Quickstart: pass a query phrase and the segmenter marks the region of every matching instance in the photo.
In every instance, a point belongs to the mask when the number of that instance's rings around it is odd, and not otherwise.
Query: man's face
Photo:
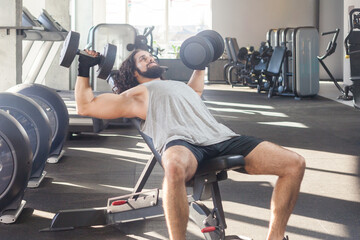
[[[140,75],[147,78],[160,78],[164,71],[158,64],[150,53],[146,51],[140,51],[134,55],[136,64],[135,69],[139,75]]]

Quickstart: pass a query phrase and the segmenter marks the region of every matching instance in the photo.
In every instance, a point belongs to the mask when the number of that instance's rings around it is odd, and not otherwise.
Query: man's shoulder
[[[171,80],[154,80],[144,83],[140,84],[145,87],[149,90],[164,91],[162,90],[178,88],[182,89],[187,86],[187,84],[181,81]]]
[[[141,85],[138,85],[127,90],[120,94],[121,95],[125,96],[126,97],[131,97],[135,95],[138,95],[147,91],[147,89],[144,85],[140,84]]]

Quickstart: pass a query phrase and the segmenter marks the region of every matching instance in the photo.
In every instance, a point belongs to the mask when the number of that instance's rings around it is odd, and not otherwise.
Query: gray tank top
[[[141,130],[153,139],[154,146],[161,154],[167,143],[173,140],[180,139],[196,145],[205,146],[221,142],[229,139],[235,136],[240,136],[227,127],[217,122],[199,96],[192,88],[182,82],[169,80],[155,80],[142,84],[148,88],[149,95],[146,121],[142,121]]]

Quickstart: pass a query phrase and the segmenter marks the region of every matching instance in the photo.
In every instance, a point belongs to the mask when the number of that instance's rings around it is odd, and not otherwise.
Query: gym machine
[[[262,84],[262,72],[266,69],[272,52],[272,48],[267,46],[265,42],[262,42],[258,51],[252,46],[248,47],[249,48],[243,47],[239,48],[236,38],[232,38],[228,37],[230,38],[225,38],[225,45],[228,53],[229,61],[228,63],[224,65],[224,77],[230,85],[235,86],[247,86],[251,88],[254,88]],[[232,80],[233,76],[235,76],[237,80]],[[233,74],[233,70],[236,70],[235,74]]]
[[[291,86],[293,85],[292,72],[292,64],[293,60],[292,51],[292,42],[291,38],[292,36],[293,28],[281,28],[279,29],[270,29],[267,34],[267,40],[268,44],[273,46],[278,49],[278,53],[281,48],[282,55],[280,59],[277,55],[278,60],[276,60],[278,66],[269,71],[265,70],[263,79],[268,79],[263,84],[264,88],[259,84],[258,89],[259,94],[263,90],[268,91],[268,98],[270,98],[275,94],[285,96],[295,96],[294,92]],[[266,73],[266,71],[270,72],[270,76]]]
[[[228,71],[229,67],[230,67],[235,64],[233,58],[231,54],[230,49],[229,43],[230,37],[225,37],[225,50],[228,58],[228,62],[224,65],[223,70],[223,76],[225,81],[230,85],[231,85],[231,83],[228,78]]]
[[[279,77],[267,76],[267,80],[270,85],[268,96],[270,99],[274,94],[284,96],[293,96],[297,99],[301,99],[303,97],[309,97],[317,95],[319,90],[319,74],[317,56],[319,49],[318,33],[316,28],[312,27],[298,27],[296,28],[270,29],[267,35],[268,42],[273,46],[284,48],[284,63],[281,67]]]
[[[323,56],[318,56],[318,60],[333,82],[341,94],[337,99],[346,100],[353,100],[355,108],[360,108],[360,56],[360,9],[354,9],[349,12],[350,22],[350,30],[344,41],[345,48],[346,54],[346,58],[350,58],[350,74],[351,72],[350,80],[354,83],[350,86],[346,85],[342,88],[337,81],[333,76],[323,60],[332,55],[336,51],[337,43],[337,39],[340,29],[335,29],[334,31],[326,32],[322,33],[323,37],[325,35],[334,34],[328,45],[326,51]],[[348,94],[351,92],[352,96]]]
[[[247,55],[248,49],[244,48],[239,49],[239,47],[236,38],[228,38],[227,42],[225,43],[226,45],[229,49],[229,55],[231,58],[233,64],[227,68],[227,78],[228,82],[232,87],[235,86],[246,86],[247,84],[246,78],[244,76],[244,71],[246,71],[246,60],[243,55]],[[237,78],[235,82],[232,79],[233,75]],[[235,70],[235,74],[234,74],[233,74],[233,70]]]
[[[349,95],[350,86],[345,86],[344,89],[340,86],[336,79],[335,79],[326,65],[323,60],[330,56],[336,51],[337,43],[336,43],[338,35],[340,31],[341,30],[337,28],[335,31],[326,32],[322,33],[322,36],[333,34],[332,40],[328,43],[326,51],[323,56],[318,56],[318,59],[320,63],[329,76],[330,78],[334,83],[337,88],[340,92],[341,94],[338,98],[338,99],[347,100],[351,100],[354,98],[353,97]]]
[[[295,98],[309,97],[317,95],[319,91],[319,62],[317,61],[317,57],[319,50],[319,35],[317,29],[313,27],[299,27],[294,29],[292,36],[292,47],[293,51],[292,64],[293,67],[292,74],[294,84],[293,87],[293,91],[295,95]]]
[[[155,50],[153,47],[153,35],[152,33],[155,28],[154,26],[150,26],[152,27],[147,27],[143,30],[143,34],[137,34],[135,38],[135,43],[133,44],[129,43],[126,47],[128,51],[132,51],[135,49],[142,49],[151,53],[157,61],[159,60],[157,54],[158,56],[158,51],[157,47]],[[149,37],[149,41],[148,39]]]
[[[149,219],[163,216],[162,201],[159,188],[143,192],[141,192],[156,163],[161,163],[161,157],[152,144],[152,139],[140,131],[140,120],[136,119],[130,119],[137,129],[154,155],[149,159],[131,194],[107,199],[107,207],[96,208],[65,210],[59,211],[54,217],[49,228],[40,231],[53,231],[70,230],[79,227],[83,227],[99,225],[112,225]],[[206,240],[231,239],[251,239],[243,236],[225,236],[225,230],[227,226],[222,205],[218,181],[227,179],[227,171],[232,170],[239,172],[244,173],[244,158],[240,155],[229,155],[206,160],[199,166],[194,178],[186,185],[191,188],[192,194],[188,195],[190,218],[194,223],[198,225]],[[212,197],[214,208],[210,210],[200,201]]]
[[[286,51],[285,47],[281,46],[275,46],[274,49],[266,70],[263,71],[262,75],[264,75],[268,82],[263,85],[259,83],[257,89],[258,93],[259,93],[263,90],[263,86],[266,91],[268,91],[268,98],[272,97],[274,93],[274,91],[279,91],[277,90],[281,87],[279,79],[281,79],[281,67],[282,67]],[[262,80],[258,82],[262,83]]]
[[[136,33],[136,29],[132,26],[128,24],[99,24],[90,28],[87,38],[87,43],[86,48],[93,50],[97,50],[102,49],[108,44],[114,45],[116,48],[115,60],[111,70],[114,69],[118,70],[118,68],[123,61],[130,55],[131,51],[131,45],[135,44],[137,34]],[[93,67],[90,72],[90,82],[93,89],[100,92],[107,91],[111,91],[106,81],[98,80],[95,73],[96,70]]]
[[[346,57],[350,59],[350,79],[353,83],[350,89],[351,93],[352,91],[353,97],[354,107],[360,109],[360,51],[360,8],[356,8],[349,11],[350,30],[344,42],[346,53]]]

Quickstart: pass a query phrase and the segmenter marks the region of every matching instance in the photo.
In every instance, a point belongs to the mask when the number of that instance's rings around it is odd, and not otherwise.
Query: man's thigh
[[[294,160],[298,159],[299,155],[296,153],[286,149],[273,143],[266,141],[264,141],[256,147],[245,157],[245,161],[246,165],[245,167],[246,171],[250,174],[267,174],[280,176],[284,175],[284,170],[285,172],[287,166],[291,166],[294,162]]]
[[[169,164],[176,164],[180,167],[184,169],[186,174],[186,179],[189,180],[193,177],[197,169],[198,164],[197,160],[195,156],[187,147],[180,145],[175,145],[166,149],[162,157],[162,164],[165,171]]]

